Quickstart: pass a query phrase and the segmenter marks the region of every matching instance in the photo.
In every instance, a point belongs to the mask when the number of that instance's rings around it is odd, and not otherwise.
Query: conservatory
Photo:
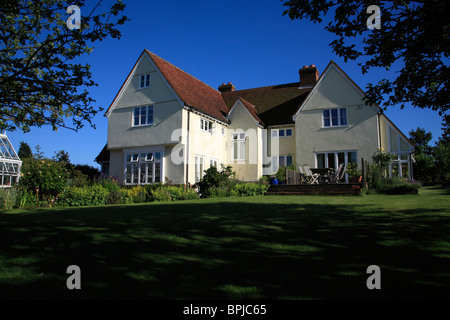
[[[0,133],[0,188],[5,188],[10,187],[19,181],[20,173],[22,162],[15,151],[6,135]]]

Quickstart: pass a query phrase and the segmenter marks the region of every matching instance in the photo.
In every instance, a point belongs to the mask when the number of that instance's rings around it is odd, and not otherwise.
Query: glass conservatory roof
[[[20,161],[19,157],[15,151],[6,135],[2,134],[0,134],[0,160],[8,159],[12,160],[16,160]]]

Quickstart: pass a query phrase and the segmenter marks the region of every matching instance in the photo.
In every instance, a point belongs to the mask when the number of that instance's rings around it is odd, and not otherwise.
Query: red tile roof
[[[148,54],[177,95],[186,105],[190,106],[219,120],[227,122],[226,115],[228,113],[228,109],[219,91],[212,88],[194,77],[151,52],[146,50]]]
[[[256,107],[241,97],[240,96],[238,100],[240,100],[251,115],[257,122],[259,125],[264,126],[266,126],[265,125],[260,118],[259,118],[257,110],[256,112]]]

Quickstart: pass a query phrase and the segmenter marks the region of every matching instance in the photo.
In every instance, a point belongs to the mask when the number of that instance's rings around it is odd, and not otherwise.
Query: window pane
[[[147,155],[146,160],[149,161],[154,161],[153,153],[147,153]]]
[[[143,88],[145,83],[145,79],[144,75],[141,75],[140,78],[140,88]]]
[[[236,142],[233,142],[233,160],[237,160],[238,158],[238,142],[234,141]]]
[[[131,160],[132,155],[131,154],[127,154],[126,157],[126,161],[128,162],[132,161]]]
[[[287,156],[286,159],[286,165],[288,166],[292,166],[293,162],[293,157],[291,156]]]
[[[140,184],[145,184],[147,183],[146,178],[146,163],[140,163],[139,181]]]
[[[146,81],[145,86],[148,87],[150,86],[150,74],[147,74],[145,78],[146,78]]]
[[[277,130],[271,130],[271,136],[273,137],[277,137],[278,135],[278,134]]]
[[[356,154],[356,152],[348,152],[348,163],[357,163]]]
[[[341,164],[345,165],[345,153],[343,152],[339,152],[338,155],[338,165],[342,165]]]
[[[134,184],[138,184],[138,177],[139,179],[138,172],[138,165],[136,164],[132,164],[132,183]]]
[[[204,130],[203,123],[204,120],[202,119],[200,119],[200,129],[203,130]]]
[[[340,125],[347,125],[347,119],[346,112],[346,108],[341,108],[340,111]]]
[[[324,153],[320,153],[318,154],[317,155],[317,164],[318,168],[325,168],[325,155]]]
[[[284,156],[280,156],[279,159],[279,166],[286,166],[285,159],[285,157]]]
[[[239,159],[241,160],[245,160],[246,156],[245,155],[245,142],[240,142],[239,145],[240,145],[239,150],[240,148],[239,153]]]
[[[286,136],[292,136],[292,129],[286,129]]]
[[[160,152],[156,152],[154,155],[155,157],[155,161],[160,161],[161,159],[161,153]]]
[[[328,153],[327,157],[328,159],[328,168],[335,168],[335,153]]]
[[[141,123],[139,124],[143,125],[147,123],[146,112],[147,114],[147,107],[141,107],[141,114],[140,112],[141,118]]]
[[[336,109],[331,109],[332,125],[333,126],[338,126],[339,122],[338,124],[338,110]]]
[[[401,163],[401,167],[402,173],[401,171],[402,178],[408,178],[406,179],[410,178],[409,167],[408,163]]]
[[[324,127],[329,127],[330,125],[330,110],[323,110],[323,115]]]
[[[147,169],[147,183],[153,183],[153,173],[154,165],[155,164],[152,163],[148,164]]]
[[[285,135],[285,130],[284,129],[280,129],[279,131],[279,135],[280,137],[284,137]]]
[[[161,163],[157,162],[153,165],[155,165],[155,181],[153,182],[157,183],[161,182]]]
[[[133,154],[132,157],[131,161],[132,160],[133,161],[138,161],[139,155],[140,154]]]
[[[139,118],[140,111],[140,108],[135,108],[134,111],[134,125],[137,126],[139,125],[140,116]]]
[[[148,119],[147,124],[153,124],[153,106],[149,106],[148,109]]]

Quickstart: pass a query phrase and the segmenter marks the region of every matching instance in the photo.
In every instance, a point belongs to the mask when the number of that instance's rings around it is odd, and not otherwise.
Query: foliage
[[[350,178],[353,177],[357,177],[361,176],[361,170],[358,169],[358,165],[356,163],[350,162],[347,165],[346,169],[346,173],[348,174]]]
[[[422,185],[417,181],[412,181],[397,179],[387,179],[383,180],[377,187],[376,192],[384,194],[394,195],[411,194],[417,194]]]
[[[160,186],[151,190],[152,197],[153,201],[161,202],[162,201],[192,200],[200,198],[198,194],[194,189],[190,188],[186,188],[186,191],[183,186],[172,186],[160,185]]]
[[[73,63],[79,58],[93,51],[92,44],[108,37],[120,38],[121,34],[116,27],[123,24],[128,20],[126,16],[118,17],[126,6],[119,0],[106,12],[95,12],[100,6],[100,0],[96,5],[84,0],[78,0],[74,3],[79,6],[82,13],[81,29],[69,30],[66,23],[68,17],[66,10],[74,1],[44,0],[40,1],[4,1],[0,2],[0,41],[0,128],[12,131],[20,129],[26,132],[33,126],[51,125],[55,132],[59,126],[77,130],[86,122],[95,127],[91,120],[101,108],[96,109],[92,105],[95,101],[86,89],[98,85],[93,81],[89,64]],[[67,119],[72,120],[69,125]]]
[[[122,195],[123,199],[123,203],[127,204],[130,203],[141,203],[146,201],[147,197],[147,191],[145,187],[143,186],[134,186],[130,188],[125,188],[121,190]]]
[[[29,145],[25,142],[21,141],[19,147],[18,153],[18,157],[21,159],[29,158],[33,156],[33,154]]]
[[[435,165],[437,177],[437,181],[445,185],[450,186],[450,143],[445,143],[443,140],[439,141],[434,150],[435,161],[436,161]]]
[[[291,171],[296,171],[296,166],[294,165],[290,165],[292,166],[279,166],[277,173],[275,174],[275,178],[281,183],[286,181],[286,169],[290,170]]]
[[[14,187],[10,188],[0,189],[0,209],[4,209],[9,210],[13,209],[16,205],[16,203],[18,195],[18,191],[16,187]]]
[[[364,74],[371,68],[383,68],[388,71],[393,67],[399,68],[395,80],[384,79],[375,84],[369,84],[366,90],[366,103],[375,103],[384,107],[400,104],[402,108],[409,102],[415,107],[437,109],[442,116],[449,110],[449,86],[450,70],[448,66],[448,60],[450,44],[449,21],[446,12],[450,12],[450,2],[437,0],[423,1],[375,1],[370,0],[358,1],[336,1],[318,0],[314,1],[298,0],[290,0],[283,3],[288,9],[283,12],[293,19],[306,19],[320,23],[326,16],[328,12],[334,12],[334,19],[326,17],[329,22],[324,29],[338,38],[329,43],[334,52],[346,60],[358,60]],[[368,28],[366,23],[370,16],[366,11],[370,5],[378,5],[381,13],[381,28],[372,30]],[[362,43],[357,48],[355,42]]]
[[[107,204],[109,193],[107,189],[99,185],[95,185],[87,187],[69,187],[64,190],[59,197],[58,204],[65,206],[90,206],[103,205]]]
[[[32,192],[38,193],[40,198],[43,199],[48,200],[57,196],[66,186],[68,177],[68,173],[63,163],[59,163],[49,159],[43,159],[27,158],[23,160],[21,177],[19,181],[20,185]]]
[[[269,185],[257,183],[253,183],[249,182],[251,183],[238,183],[232,187],[230,192],[231,196],[257,196],[264,195],[267,191],[269,187]]]
[[[203,177],[197,184],[199,190],[200,196],[205,198],[211,196],[211,189],[216,188],[223,188],[229,189],[235,182],[235,172],[233,171],[231,166],[222,166],[222,168],[219,172],[216,167],[213,166],[206,170],[205,169],[205,173]]]

